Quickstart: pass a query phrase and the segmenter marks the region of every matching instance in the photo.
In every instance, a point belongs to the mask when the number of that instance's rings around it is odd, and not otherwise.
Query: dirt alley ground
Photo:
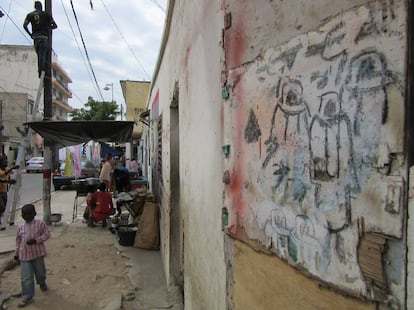
[[[122,309],[138,309],[134,300],[127,300],[126,296],[133,297],[139,288],[131,286],[128,277],[126,264],[127,258],[122,256],[115,243],[117,243],[114,235],[106,228],[99,226],[91,228],[80,222],[68,224],[64,222],[49,226],[53,237],[46,242],[46,246],[48,254],[45,259],[47,274],[48,291],[43,292],[36,286],[34,302],[25,307],[25,309],[55,309],[69,310],[78,309],[117,309],[116,300],[119,304],[122,294]],[[13,295],[20,292],[20,267],[16,266],[12,269],[3,273],[0,278],[0,285],[2,293]],[[12,297],[5,303],[6,309],[17,309],[17,305],[20,301],[20,297]],[[0,255],[0,261],[13,260],[14,252]]]
[[[34,301],[23,309],[61,310],[103,309],[107,310],[124,309],[128,310],[143,309],[181,309],[176,298],[171,302],[163,287],[164,279],[155,258],[160,254],[156,251],[147,251],[131,247],[120,246],[116,237],[108,228],[103,228],[99,225],[93,228],[83,223],[81,219],[82,209],[78,210],[78,218],[72,223],[73,197],[73,192],[61,192],[52,196],[52,210],[63,213],[62,221],[48,226],[51,233],[51,238],[45,242],[47,253],[45,260],[47,272],[47,279],[48,291],[43,292],[36,286]],[[13,261],[14,251],[9,251],[0,255],[0,297],[4,299],[4,295],[12,295],[9,299],[3,302],[3,309],[15,309],[22,298],[13,296],[21,292],[20,279],[20,267],[16,266],[3,272],[1,267]],[[14,226],[7,228],[7,238],[10,248],[14,247],[16,226],[23,221],[18,210]],[[131,269],[131,262],[126,253],[132,253],[140,255],[133,261],[139,261],[138,269]],[[36,204],[37,218],[42,219],[42,203]],[[138,274],[133,274],[135,286],[131,284],[131,273],[138,270]]]

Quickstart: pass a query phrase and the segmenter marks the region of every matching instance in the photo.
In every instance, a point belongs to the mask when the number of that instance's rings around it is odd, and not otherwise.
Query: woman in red
[[[93,221],[102,221],[102,227],[106,227],[106,219],[108,219],[110,215],[114,213],[114,208],[112,198],[112,194],[106,191],[106,187],[105,183],[101,183],[99,187],[99,191],[93,193],[92,201],[94,201],[95,206],[93,209],[92,215]]]

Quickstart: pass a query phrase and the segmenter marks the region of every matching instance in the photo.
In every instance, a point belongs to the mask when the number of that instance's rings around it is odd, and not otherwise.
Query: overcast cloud
[[[89,67],[77,25],[74,16],[70,0],[51,0],[53,16],[58,26],[53,32],[53,48],[58,56],[58,61],[72,78],[73,83],[69,85],[74,97],[68,102],[73,108],[80,108],[87,101],[87,97],[91,96],[96,100],[102,100],[101,95],[105,101],[110,101],[112,94],[111,90],[103,90],[106,84],[113,84],[113,94],[115,102],[124,104],[119,80],[141,80],[149,81],[152,77],[158,55],[167,7],[167,0],[92,0],[93,6],[93,11],[88,0],[72,0],[89,57],[99,86],[98,91]],[[0,8],[5,14],[0,20],[0,44],[32,45],[32,41],[22,28],[23,21],[27,13],[33,10],[34,1],[26,0],[0,0]]]

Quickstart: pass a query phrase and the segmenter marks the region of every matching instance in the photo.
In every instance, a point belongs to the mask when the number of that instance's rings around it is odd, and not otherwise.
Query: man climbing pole
[[[54,20],[53,17],[46,12],[42,10],[42,3],[36,0],[34,6],[35,10],[27,15],[24,21],[23,27],[33,40],[38,59],[38,69],[39,77],[41,76],[41,72],[44,71],[45,67],[46,57],[48,45],[48,40],[51,29],[56,29],[57,25]],[[29,31],[28,26],[29,22],[31,24],[32,32]]]

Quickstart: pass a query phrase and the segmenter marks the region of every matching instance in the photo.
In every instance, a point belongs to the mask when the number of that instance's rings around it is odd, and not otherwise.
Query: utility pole
[[[51,203],[51,179],[53,162],[52,157],[52,151],[51,146],[44,145],[44,156],[43,179],[43,220],[50,225]],[[48,46],[47,50],[45,66],[44,91],[44,117],[43,121],[49,121],[52,117],[52,76],[51,72],[52,52],[52,29],[50,29],[48,36]],[[52,17],[52,0],[45,0],[45,11]]]
[[[4,130],[3,121],[3,102],[4,101],[0,100],[0,152],[2,155],[3,151],[3,128]]]
[[[48,121],[52,116],[52,91],[51,68],[52,35],[52,29],[49,30],[48,37],[48,45],[46,49],[46,59],[43,69],[40,73],[39,85],[34,106],[33,108],[31,120],[34,120],[37,112],[40,101],[42,87],[43,89],[44,101],[44,121]],[[10,198],[6,207],[5,215],[9,213],[9,208],[11,208],[9,219],[9,224],[14,226],[15,214],[19,198],[19,193],[21,186],[21,170],[24,165],[25,149],[29,147],[32,134],[32,129],[29,128],[23,140],[21,141],[16,162],[20,167],[16,174],[16,184],[11,187],[10,192]],[[51,199],[51,173],[53,164],[52,159],[52,152],[50,147],[45,145],[44,148],[43,187],[43,218],[45,222],[49,224],[51,223],[50,219],[51,209],[50,203]],[[45,12],[52,16],[51,0],[45,0]]]

